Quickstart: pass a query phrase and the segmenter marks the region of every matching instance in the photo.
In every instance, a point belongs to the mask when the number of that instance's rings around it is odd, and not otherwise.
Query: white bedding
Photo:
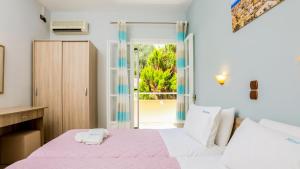
[[[191,157],[212,156],[221,156],[223,153],[224,149],[223,147],[215,146],[208,148],[202,145],[198,142],[186,134],[185,133],[182,129],[165,129],[163,130],[159,130],[161,136],[169,152],[170,156],[175,157],[186,157],[193,158]]]
[[[220,161],[221,161],[221,155],[217,155],[215,156],[206,156],[190,158],[191,157],[178,157],[177,160],[181,168],[182,169],[229,169],[222,165]]]

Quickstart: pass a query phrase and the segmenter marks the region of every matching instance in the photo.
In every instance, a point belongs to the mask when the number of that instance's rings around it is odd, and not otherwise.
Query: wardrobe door
[[[62,133],[62,42],[54,41],[50,42],[46,41],[35,41],[33,45],[33,106],[45,106],[49,107],[45,111],[44,118],[45,142],[49,141],[54,138],[58,136]]]
[[[72,129],[89,128],[89,87],[89,42],[63,42],[63,113],[63,127],[64,131]]]
[[[98,119],[97,110],[97,50],[95,46],[90,42],[89,43],[89,84],[89,127],[92,128],[96,128],[97,126]]]

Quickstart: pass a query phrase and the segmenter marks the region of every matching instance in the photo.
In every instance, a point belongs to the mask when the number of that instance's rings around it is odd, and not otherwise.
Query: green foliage
[[[134,48],[137,48],[139,52],[139,64],[140,70],[141,70],[146,66],[147,62],[148,55],[154,50],[154,46],[153,45],[141,44],[136,44],[135,43]],[[137,72],[136,71],[135,69],[135,76]]]
[[[139,88],[140,92],[176,92],[177,87],[176,70],[176,46],[173,44],[169,44],[162,47],[155,47],[152,51],[147,58],[146,64],[140,64],[142,68],[140,74]],[[143,99],[173,99],[177,97],[173,95],[141,95],[140,98]]]

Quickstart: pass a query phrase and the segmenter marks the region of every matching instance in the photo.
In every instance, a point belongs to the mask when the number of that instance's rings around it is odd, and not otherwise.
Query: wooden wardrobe
[[[44,117],[45,140],[46,142],[58,136],[64,132],[71,129],[94,128],[97,126],[97,50],[91,42],[87,41],[33,41],[33,106],[47,106]]]

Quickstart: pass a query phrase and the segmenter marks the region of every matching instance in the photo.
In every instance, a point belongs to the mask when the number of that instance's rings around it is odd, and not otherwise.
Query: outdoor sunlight
[[[174,124],[176,121],[176,92],[177,88],[176,67],[176,45],[172,44],[136,44],[134,47],[138,49],[138,64],[136,64],[135,75],[135,114],[140,117],[137,119],[140,128],[175,128]]]

